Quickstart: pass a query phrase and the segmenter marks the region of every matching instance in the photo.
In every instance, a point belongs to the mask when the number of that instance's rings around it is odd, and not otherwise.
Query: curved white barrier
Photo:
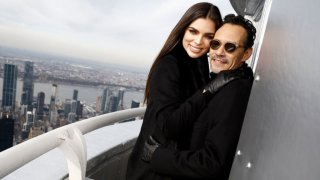
[[[34,159],[55,148],[60,148],[64,152],[68,162],[69,178],[71,180],[75,179],[76,180],[85,179],[86,165],[87,156],[86,151],[86,146],[83,135],[102,127],[127,119],[143,115],[145,111],[145,106],[140,108],[137,108],[119,111],[98,116],[77,122],[51,131],[31,139],[15,146],[0,153],[0,178],[2,178]]]

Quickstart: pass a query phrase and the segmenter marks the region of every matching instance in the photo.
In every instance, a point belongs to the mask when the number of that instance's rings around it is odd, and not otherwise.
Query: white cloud
[[[200,1],[190,0],[155,0],[151,1],[133,0],[109,1],[101,0],[29,0],[0,0],[0,44],[5,45],[66,55],[91,59],[96,60],[144,67],[148,68],[159,51],[170,31],[186,10],[193,4]],[[221,10],[223,15],[227,12],[232,12],[231,6],[224,0],[217,0],[216,4]]]

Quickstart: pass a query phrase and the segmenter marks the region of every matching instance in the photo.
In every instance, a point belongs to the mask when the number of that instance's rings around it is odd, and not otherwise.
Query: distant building
[[[140,102],[135,100],[132,100],[131,104],[131,108],[136,108],[140,106]]]
[[[131,108],[138,108],[140,106],[140,102],[135,100],[132,100],[131,104]],[[129,119],[125,121],[123,121],[123,122],[135,120],[137,118],[132,118],[130,119]]]
[[[76,89],[74,89],[73,94],[73,100],[76,100],[77,102],[78,98],[78,90]]]
[[[55,110],[56,109],[55,104],[56,106],[56,101],[57,91],[58,85],[56,84],[52,84],[52,94],[50,100],[50,110]]]
[[[45,133],[44,129],[41,125],[40,127],[31,127],[30,130],[29,134],[28,139],[30,139]]]
[[[20,108],[20,115],[22,116],[26,116],[28,109],[27,110],[27,105],[21,105]]]
[[[91,108],[93,107],[87,106],[83,104],[82,107],[82,111],[83,109],[82,113],[82,117],[86,119],[92,117],[96,116],[96,112],[95,109]]]
[[[77,119],[82,118],[83,114],[83,104],[81,104],[81,103],[78,99],[77,103],[77,107],[76,112]]]
[[[14,120],[13,115],[9,112],[7,113],[1,113],[0,116],[0,152],[9,148],[13,146],[14,128]]]
[[[30,111],[28,111],[26,117],[26,119],[27,123],[33,125],[34,121],[34,117],[32,116],[34,116],[32,112]]]
[[[78,101],[71,99],[73,100],[69,99],[66,99],[64,103],[64,114],[66,118],[68,118],[70,113],[71,113],[75,114],[75,118],[77,119],[82,116],[82,112],[80,101]]]
[[[56,127],[57,117],[58,119],[58,114],[56,106],[56,101],[57,91],[58,85],[56,84],[52,84],[52,94],[50,100],[50,106],[49,117],[51,125],[53,125],[53,127]]]
[[[76,113],[77,109],[77,106],[78,104],[76,100],[71,100],[71,111],[72,113]]]
[[[58,112],[57,110],[50,110],[49,115],[49,121],[50,123],[53,127],[54,129],[57,125],[56,122],[57,124]]]
[[[18,72],[17,66],[12,64],[5,64],[4,67],[3,89],[2,94],[2,105],[3,109],[10,109],[10,111],[14,112],[15,108],[16,98],[17,78]]]
[[[106,113],[110,112],[109,111],[108,108],[109,110],[108,104],[109,106],[109,102],[108,101],[111,94],[111,92],[109,88],[105,88],[103,91],[103,93],[101,103],[101,112]]]
[[[68,117],[68,115],[71,111],[71,105],[72,107],[71,100],[72,99],[66,99],[64,105],[64,111],[65,117]]]
[[[34,76],[33,69],[33,62],[25,62],[24,74],[23,81],[23,86],[21,100],[21,104],[24,105],[28,105],[28,110],[30,110],[32,109],[33,93],[34,89],[33,76]]]
[[[58,118],[65,118],[65,116],[64,109],[57,109]]]
[[[44,113],[44,109],[45,93],[43,92],[39,92],[37,98],[37,120],[43,120]]]
[[[71,123],[75,122],[76,120],[76,114],[72,112],[68,114],[68,122]]]
[[[26,119],[26,121],[23,125],[23,131],[30,132],[30,128],[33,127],[34,121],[34,115],[31,111],[27,111],[25,119]]]
[[[109,111],[107,112],[114,112],[118,110],[118,101],[119,103],[118,98],[117,96],[110,96],[109,107]]]
[[[117,110],[124,110],[124,104],[123,100],[124,98],[125,88],[120,88],[118,91],[118,105]]]
[[[101,112],[102,108],[102,96],[98,96],[96,100],[96,109],[95,107],[96,112],[99,112],[97,113]]]
[[[63,117],[64,118],[59,118],[58,121],[58,126],[61,127],[66,125],[70,123],[68,122],[67,118]]]

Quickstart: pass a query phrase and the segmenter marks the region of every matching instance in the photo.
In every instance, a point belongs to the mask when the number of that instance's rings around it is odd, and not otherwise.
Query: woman
[[[135,146],[129,159],[127,173],[127,179],[163,179],[170,178],[155,173],[150,170],[149,164],[147,159],[142,159],[144,146],[146,141],[151,135],[157,141],[159,141],[163,146],[176,148],[181,150],[189,148],[190,138],[193,122],[199,115],[206,105],[209,96],[203,95],[203,87],[209,82],[209,75],[207,55],[210,46],[210,42],[213,38],[215,32],[222,24],[221,14],[218,8],[210,3],[197,3],[189,8],[182,17],[170,34],[167,40],[153,64],[149,73],[145,93],[145,101],[147,108],[140,133]]]

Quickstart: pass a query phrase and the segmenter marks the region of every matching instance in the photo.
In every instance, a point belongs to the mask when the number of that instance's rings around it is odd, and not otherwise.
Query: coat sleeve
[[[151,160],[151,168],[158,173],[174,176],[194,178],[220,178],[230,171],[233,159],[240,133],[249,97],[251,87],[244,87],[241,84],[241,80],[237,80],[230,83],[221,90],[210,102],[207,109],[202,113],[198,120],[200,122],[208,126],[203,145],[197,149],[193,150],[181,151],[174,150],[162,147],[156,149]],[[193,136],[195,132],[198,129],[194,129]],[[203,139],[198,139],[199,141],[203,141]]]
[[[181,96],[181,91],[185,90],[181,88],[181,84],[180,80],[182,79],[183,73],[181,73],[181,68],[189,68],[187,67],[181,67],[173,56],[168,56],[170,57],[165,58],[160,62],[151,79],[150,90],[150,96],[152,101],[155,102],[154,105],[156,109],[156,128],[164,135],[166,139],[176,139],[179,135],[184,134],[180,132],[187,128],[192,128],[195,119],[200,115],[201,111],[205,108],[206,104],[206,97],[202,93],[200,89],[196,92],[188,99],[183,99]]]

